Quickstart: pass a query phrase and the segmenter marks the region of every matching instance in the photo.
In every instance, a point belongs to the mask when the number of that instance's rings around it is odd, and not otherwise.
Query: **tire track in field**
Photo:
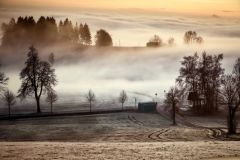
[[[147,136],[149,140],[150,139],[154,141],[164,142],[165,141],[171,141],[171,139],[167,138],[164,134],[170,131],[170,129],[164,128],[166,129],[161,129],[157,131],[151,133]]]
[[[145,134],[145,138],[142,138],[139,140],[143,141],[146,137],[147,139],[145,140],[150,140],[162,142],[167,141],[173,141],[165,136],[167,135],[163,135],[170,131],[170,129],[164,128],[165,129],[161,129],[153,132],[147,133]],[[135,116],[131,115],[128,115],[128,119],[133,123],[140,126],[145,126],[143,122],[136,119]]]
[[[227,140],[227,136],[226,138],[227,133],[221,128],[216,128],[206,127],[198,125],[195,124],[190,122],[180,115],[176,115],[176,119],[178,122],[179,123],[184,125],[188,127],[201,129],[205,129],[208,133],[208,137],[212,139],[219,140]],[[171,120],[171,119],[167,113],[164,112],[166,111],[161,110],[157,112],[159,113],[159,114],[169,120]]]
[[[132,115],[128,115],[128,119],[133,123],[137,125],[144,126],[144,123],[143,122],[138,120]]]

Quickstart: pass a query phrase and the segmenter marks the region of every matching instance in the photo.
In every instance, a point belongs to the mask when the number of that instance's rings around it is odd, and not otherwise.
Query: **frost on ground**
[[[84,115],[37,118],[22,119],[7,121],[0,121],[0,159],[124,159],[180,159],[184,160],[186,159],[235,158],[240,159],[240,149],[239,136],[232,138],[226,138],[226,128],[223,128],[225,122],[220,118],[208,118],[207,127],[196,127],[199,125],[204,125],[207,117],[199,117],[186,119],[188,122],[180,120],[177,126],[172,126],[171,120],[159,114],[150,114],[134,112],[123,112],[121,113],[115,113],[92,115]],[[192,122],[197,125],[188,125]]]
[[[213,158],[215,159],[224,158],[235,159],[240,158],[240,142],[202,142],[164,142],[132,143],[87,143],[55,142],[1,142],[0,159],[50,159],[87,159],[85,160],[94,159],[120,159],[124,160],[129,159],[161,159],[186,160],[209,159]]]
[[[172,122],[158,114],[151,114],[132,112],[127,112],[123,113],[117,113],[83,116],[72,116],[52,117],[42,118],[22,119],[11,121],[0,121],[0,141],[48,141],[93,142],[163,142],[186,141],[218,140],[224,140],[224,129],[215,129],[195,128],[180,124],[177,126],[171,126]]]

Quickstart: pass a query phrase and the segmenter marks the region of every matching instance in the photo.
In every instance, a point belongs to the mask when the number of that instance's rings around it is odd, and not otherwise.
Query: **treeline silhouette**
[[[167,42],[166,44],[164,41],[159,37],[161,36],[155,35],[146,43],[147,48],[148,47],[160,47],[167,46],[171,47],[176,45],[175,40],[173,37],[170,37]],[[198,35],[196,31],[190,31],[192,30],[185,32],[183,39],[184,43],[185,44],[189,45],[194,44],[203,44],[204,41],[202,37]]]
[[[41,16],[36,22],[32,16],[28,17],[18,17],[16,21],[13,17],[8,24],[4,23],[2,25],[3,34],[2,41],[2,46],[9,46],[9,47],[35,44],[50,45],[58,42],[77,43],[83,45],[92,45],[92,38],[91,33],[89,27],[87,23],[83,24],[83,23],[73,25],[72,21],[67,18],[64,20],[60,20],[59,25],[53,17],[47,17]],[[97,33],[96,37],[96,41],[98,45],[108,46],[112,46],[112,39],[110,35],[107,31],[100,29]],[[107,35],[107,39],[105,38]]]
[[[171,37],[171,38],[168,39],[167,43],[164,43],[162,39],[157,35],[154,35],[146,44],[147,47],[160,47],[167,46],[171,47],[175,45],[176,45],[175,40],[175,39]]]
[[[90,29],[87,23],[77,23],[73,24],[72,21],[67,18],[64,20],[60,20],[58,25],[54,17],[47,17],[41,16],[37,21],[31,16],[23,17],[19,16],[16,21],[13,17],[8,23],[2,23],[3,36],[2,39],[2,47],[21,47],[25,46],[26,47],[33,44],[50,45],[56,43],[70,43],[83,45],[88,46],[93,44],[93,39],[91,34]],[[105,30],[99,29],[96,33],[94,40],[96,46],[112,46],[113,44],[112,38],[110,34]],[[160,47],[167,46],[171,47],[176,45],[174,38],[170,37],[166,43],[157,35],[154,35],[146,44],[147,47]],[[202,44],[204,41],[202,37],[198,35],[196,31],[187,31],[184,35],[183,40],[185,44]]]
[[[188,100],[191,100],[193,103],[193,108],[197,110],[205,113],[209,113],[214,112],[218,110],[219,100],[221,100],[221,98],[219,92],[221,85],[221,79],[224,73],[224,69],[222,66],[223,54],[215,55],[209,55],[205,53],[207,52],[203,52],[201,56],[198,56],[196,52],[193,56],[188,56],[184,57],[182,62],[181,63],[180,74],[178,78],[177,77],[177,82],[185,85],[185,88],[188,88],[189,91],[191,91],[188,96]]]

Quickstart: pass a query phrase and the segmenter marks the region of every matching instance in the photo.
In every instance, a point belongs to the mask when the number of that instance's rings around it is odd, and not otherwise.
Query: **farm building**
[[[156,112],[157,103],[155,102],[146,102],[144,103],[138,103],[138,111],[143,112]]]

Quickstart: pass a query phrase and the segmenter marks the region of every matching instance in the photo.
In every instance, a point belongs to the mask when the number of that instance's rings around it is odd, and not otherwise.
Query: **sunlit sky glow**
[[[240,0],[169,0],[165,1],[159,0],[1,0],[0,5],[4,7],[18,7],[22,6],[27,7],[43,7],[66,8],[85,8],[108,9],[142,9],[146,11],[156,11],[180,13],[195,14],[203,15],[212,14],[219,14],[222,16],[240,16]]]

